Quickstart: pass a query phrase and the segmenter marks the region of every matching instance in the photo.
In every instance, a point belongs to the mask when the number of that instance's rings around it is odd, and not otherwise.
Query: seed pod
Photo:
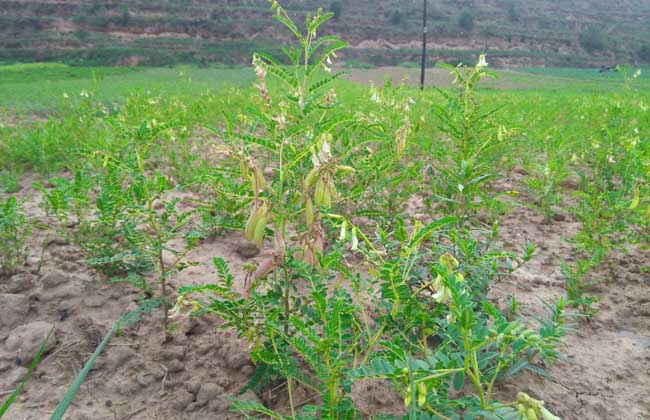
[[[254,229],[253,240],[260,248],[263,246],[264,239],[266,226],[268,222],[269,215],[268,214],[268,209],[265,203],[259,208],[259,217]]]
[[[256,205],[254,205],[246,225],[245,230],[245,239],[249,241],[253,240],[255,228],[259,219],[259,207]]]
[[[307,175],[304,181],[304,186],[306,190],[310,188],[313,184],[316,179],[316,175],[318,174],[320,167],[316,166],[307,174]]]
[[[418,397],[418,406],[421,407],[426,403],[426,393],[424,394],[419,394]]]
[[[315,204],[319,206],[324,205],[325,197],[325,184],[322,178],[319,178],[316,182],[316,184],[314,196],[315,200]]]
[[[345,174],[351,174],[356,172],[356,171],[353,167],[344,165],[339,165],[338,167],[337,165],[337,170]]]
[[[338,200],[340,197],[338,191],[337,191],[335,186],[333,180],[329,179],[328,185],[328,189],[332,199],[334,200]]]
[[[529,420],[539,420],[537,415],[534,409],[529,407],[526,413],[526,419]]]
[[[254,190],[257,194],[258,193],[264,190],[266,185],[265,183],[265,179],[261,170],[258,166],[254,166],[254,179],[253,184]]]
[[[556,416],[549,412],[546,408],[542,407],[540,407],[540,412],[544,420],[561,420],[560,418]]]
[[[526,419],[526,408],[523,403],[522,405],[521,403],[517,405],[517,410],[519,414],[522,418],[524,420]]]
[[[427,387],[425,383],[423,382],[419,382],[417,385],[417,389],[418,395],[422,395],[426,396],[427,392]]]
[[[330,191],[327,187],[324,191],[323,196],[323,206],[327,207],[331,207],[332,203],[332,196]]]
[[[248,167],[244,161],[245,160],[240,160],[239,165],[240,169],[240,173],[244,179],[248,179],[249,175]]]
[[[260,280],[270,273],[270,272],[274,266],[274,262],[273,258],[269,258],[269,259],[264,260],[257,268],[254,274],[254,279],[256,280]]]
[[[310,197],[308,197],[305,204],[305,217],[308,228],[312,226],[314,221],[314,214],[313,203]]]
[[[320,177],[316,183],[315,192],[314,196],[316,205],[321,206],[330,207],[332,202],[332,198],[329,185],[329,179],[325,177]]]
[[[517,401],[521,403],[525,403],[529,401],[530,399],[530,398],[526,393],[522,392],[518,392],[517,395]],[[509,325],[513,325],[515,324],[511,324]]]
[[[408,394],[407,395],[404,400],[404,403],[406,407],[410,406],[411,402],[411,397],[410,393]]]

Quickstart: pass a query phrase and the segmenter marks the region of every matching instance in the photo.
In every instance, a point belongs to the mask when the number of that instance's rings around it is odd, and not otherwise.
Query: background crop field
[[[106,102],[119,102],[131,94],[139,92],[154,96],[163,95],[193,95],[217,92],[228,87],[249,87],[255,78],[251,68],[200,68],[189,66],[166,68],[132,67],[81,67],[50,63],[35,64],[0,65],[0,107],[10,112],[36,112],[41,113],[52,110],[62,103],[64,93],[73,98],[82,91],[96,90],[96,98]],[[529,68],[518,68],[507,70],[496,70],[497,79],[486,79],[482,85],[483,90],[531,90],[547,92],[604,93],[615,91],[621,87],[621,75],[611,71],[602,73],[595,69]],[[397,84],[404,80],[411,86],[419,84],[419,69],[400,67],[383,67],[368,69],[347,68],[342,70],[348,73],[346,80],[363,84],[373,81],[380,86],[387,77]],[[448,87],[452,80],[445,69],[432,68],[427,71],[427,86]],[[641,76],[634,84],[642,91],[650,87],[650,71],[643,71]],[[348,90],[357,88],[348,85]]]
[[[113,336],[69,408],[70,419],[239,419],[229,411],[240,398],[289,415],[289,392],[299,408],[320,403],[315,388],[289,385],[280,375],[257,383],[255,391],[238,392],[268,373],[248,338],[259,333],[257,321],[275,322],[283,317],[240,316],[241,310],[289,308],[279,303],[275,288],[249,306],[250,276],[278,255],[269,233],[279,217],[303,232],[287,235],[287,270],[295,270],[296,290],[286,287],[301,310],[308,249],[301,241],[322,233],[337,277],[317,278],[323,287],[313,293],[329,305],[330,297],[348,293],[335,278],[347,281],[374,281],[359,291],[369,297],[345,298],[321,316],[337,316],[342,307],[352,316],[381,313],[397,331],[372,346],[392,349],[363,367],[363,353],[339,352],[340,377],[376,367],[382,379],[387,368],[398,373],[379,383],[360,381],[341,391],[363,414],[405,415],[405,401],[410,411],[441,408],[454,414],[475,404],[469,381],[461,375],[440,379],[441,369],[425,367],[432,359],[418,360],[420,378],[433,379],[428,388],[417,388],[424,401],[419,407],[404,393],[404,365],[385,366],[390,355],[406,351],[408,344],[417,358],[438,347],[432,330],[420,327],[428,321],[439,331],[452,330],[439,361],[458,363],[453,370],[467,372],[461,361],[471,352],[482,358],[476,369],[492,369],[493,343],[512,336],[516,347],[544,343],[550,361],[537,361],[537,352],[511,365],[508,374],[498,378],[491,397],[496,401],[512,401],[520,390],[546,402],[546,406],[563,420],[591,419],[645,420],[650,414],[647,244],[650,243],[650,72],[624,81],[623,74],[592,69],[497,68],[495,78],[484,77],[469,102],[454,102],[459,90],[447,68],[429,68],[426,90],[418,90],[419,71],[412,67],[346,66],[348,75],[329,86],[314,121],[304,117],[287,92],[294,92],[268,75],[265,87],[251,67],[77,67],[59,63],[0,65],[0,258],[12,271],[0,271],[0,397],[11,392],[27,369],[12,346],[21,329],[56,326],[54,338],[8,419],[48,418],[85,362],[125,312],[137,314],[134,323]],[[467,311],[481,318],[478,350],[456,350],[456,321],[434,274],[449,276],[454,287],[475,287]],[[175,300],[192,289],[225,280],[231,322],[246,333],[218,330],[217,316],[186,316],[195,301]],[[319,181],[336,182],[337,194],[312,206],[320,230],[308,231],[308,200],[317,200]],[[305,175],[275,195],[285,160],[274,159],[289,144],[290,170]],[[318,363],[343,346],[320,352],[320,334],[304,334],[315,344],[313,351],[297,346]],[[258,218],[264,200],[276,200],[276,219]],[[170,313],[161,306],[157,282],[166,278]],[[432,230],[411,246],[411,234],[429,222]],[[252,220],[263,221],[252,241],[243,241]],[[296,321],[298,336],[320,320]],[[160,266],[180,264],[159,277],[152,261]],[[339,224],[336,212],[349,213],[350,224]],[[302,121],[304,127],[292,132],[284,125]],[[348,271],[362,267],[355,280],[348,280]],[[163,245],[153,233],[167,229]],[[262,281],[279,282],[278,270]],[[366,331],[351,342],[366,343]],[[440,401],[452,386],[459,391]],[[486,331],[487,322],[504,332]],[[311,172],[322,165],[333,172]],[[310,172],[322,178],[309,184]],[[175,316],[168,325],[161,313]],[[348,339],[347,330],[333,339]]]

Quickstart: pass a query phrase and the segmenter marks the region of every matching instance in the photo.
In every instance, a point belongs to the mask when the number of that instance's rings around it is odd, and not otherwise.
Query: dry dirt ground
[[[0,282],[0,400],[10,393],[26,370],[24,365],[50,326],[56,327],[55,338],[17,402],[4,417],[10,420],[47,419],[91,353],[121,314],[136,307],[138,291],[122,283],[110,283],[89,268],[77,250],[43,230],[36,230],[30,241],[30,263],[17,275]],[[235,397],[253,370],[248,345],[229,332],[220,330],[216,319],[186,319],[180,322],[170,342],[163,344],[160,323],[151,315],[112,339],[84,383],[66,417],[73,420],[203,420],[240,418],[228,411],[231,397]],[[498,396],[510,401],[519,390],[546,401],[549,408],[564,420],[650,420],[650,275],[643,273],[644,253],[615,256],[614,269],[594,274],[605,279],[594,292],[602,296],[598,315],[589,322],[574,318],[575,331],[567,336],[562,348],[565,357],[550,370],[551,378],[546,380],[528,373],[499,385]],[[571,247],[564,239],[580,227],[568,214],[560,214],[552,224],[545,225],[536,211],[518,205],[501,222],[501,233],[505,246],[514,250],[529,240],[538,246],[534,260],[494,288],[493,297],[498,300],[513,295],[532,311],[541,306],[541,300],[559,297],[565,293],[559,264],[571,258]],[[244,260],[235,252],[242,234],[234,232],[202,244],[191,252],[188,258],[201,264],[185,271],[171,281],[174,287],[212,282],[216,275],[211,263],[213,256],[220,256],[230,263],[234,275],[242,282]],[[366,413],[400,413],[403,404],[385,383],[362,383],[355,387],[355,403]],[[39,206],[41,197],[26,177],[17,196],[26,199],[25,205],[31,217],[47,225],[54,226]],[[282,406],[284,389],[275,389],[262,396],[247,392],[243,397]],[[304,402],[309,396],[298,388],[295,403]]]

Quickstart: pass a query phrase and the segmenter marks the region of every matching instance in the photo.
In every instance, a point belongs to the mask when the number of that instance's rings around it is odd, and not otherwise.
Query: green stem
[[[293,399],[292,378],[293,377],[289,377],[288,380],[287,384],[289,400],[290,404],[291,413],[291,417],[294,418],[296,417],[295,412],[295,407]]]
[[[482,408],[486,410],[486,402],[483,390],[483,387],[480,382],[480,373],[478,370],[478,364],[475,350],[470,345],[466,330],[463,330],[463,341],[466,354],[464,360],[464,370],[466,374],[470,379],[474,386],[478,394]],[[471,357],[473,366],[470,366],[470,357]]]

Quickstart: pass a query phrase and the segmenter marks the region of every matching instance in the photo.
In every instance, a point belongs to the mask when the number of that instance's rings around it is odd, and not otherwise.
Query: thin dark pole
[[[421,64],[420,87],[422,91],[424,89],[425,81],[426,54],[427,34],[428,29],[427,26],[427,0],[424,0],[423,18],[422,41],[422,59]]]

